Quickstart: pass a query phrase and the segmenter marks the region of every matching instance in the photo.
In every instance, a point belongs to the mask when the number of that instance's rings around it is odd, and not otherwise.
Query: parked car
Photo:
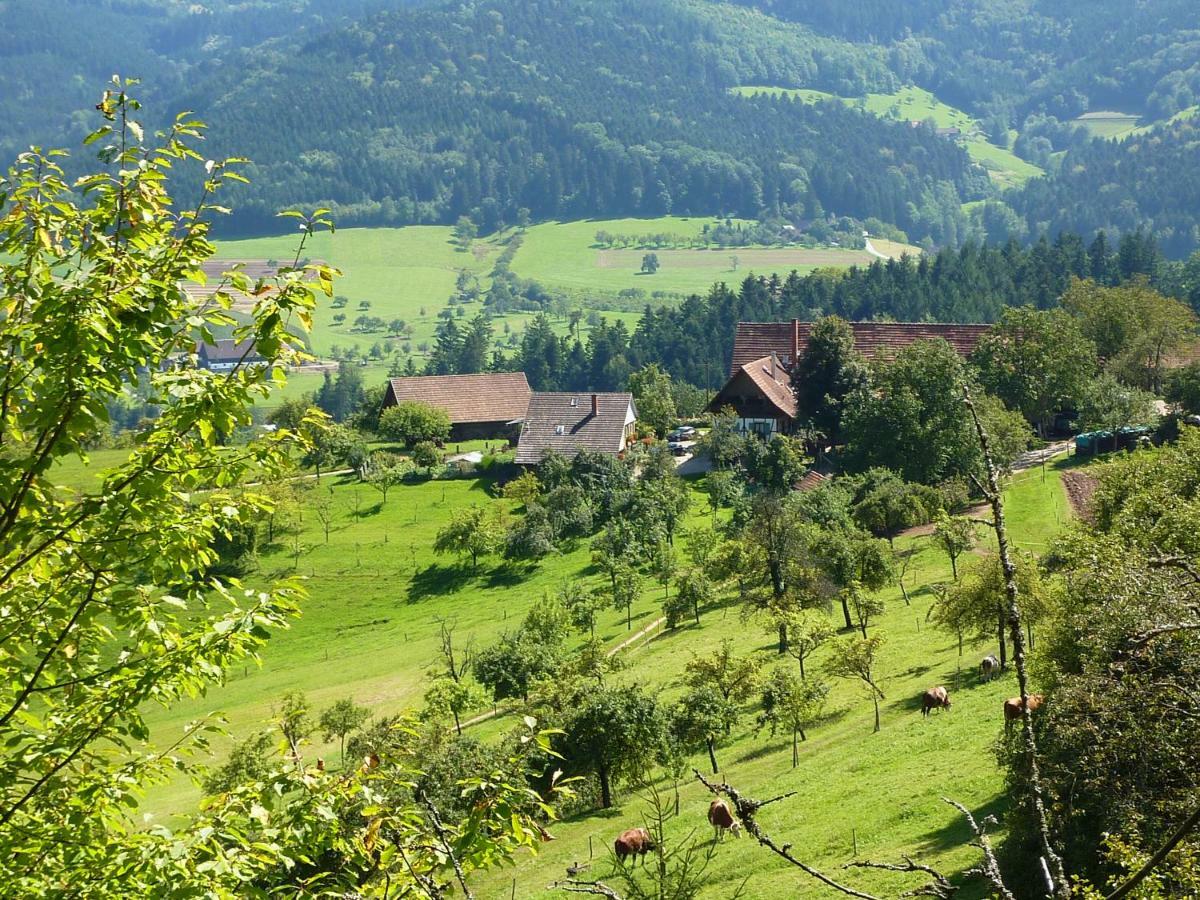
[[[682,426],[669,433],[667,437],[669,442],[685,441],[694,439],[696,429],[691,426]]]
[[[685,455],[690,451],[690,446],[681,441],[668,441],[668,450],[674,455],[679,456]]]

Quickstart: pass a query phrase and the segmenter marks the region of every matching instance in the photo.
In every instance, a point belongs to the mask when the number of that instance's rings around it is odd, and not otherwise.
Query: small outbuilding
[[[383,409],[412,401],[443,409],[451,420],[451,441],[482,439],[512,439],[516,437],[521,423],[524,419],[532,392],[524,372],[400,377],[390,379],[384,398]]]
[[[625,392],[601,393],[535,392],[530,399],[521,432],[515,462],[524,465],[539,464],[548,453],[573,457],[582,450],[618,455],[625,451],[633,437],[637,413],[632,394]]]
[[[230,339],[217,339],[213,344],[199,343],[196,348],[200,367],[216,372],[228,372],[238,367],[267,362],[258,350],[252,337],[241,341]]]

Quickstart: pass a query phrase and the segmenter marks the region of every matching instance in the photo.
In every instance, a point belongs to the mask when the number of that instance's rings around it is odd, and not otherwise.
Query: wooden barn
[[[532,394],[524,372],[459,375],[398,377],[390,379],[383,403],[383,410],[407,401],[420,402],[445,410],[451,420],[451,441],[482,439],[516,439]]]
[[[776,323],[741,322],[737,324],[729,379],[709,405],[710,412],[730,407],[737,413],[739,430],[767,436],[773,433],[789,433],[794,425],[797,412],[790,374],[793,364],[805,352],[814,323],[795,320]],[[991,325],[979,324],[852,322],[851,326],[856,350],[868,360],[892,358],[902,349],[918,340],[943,339],[963,357],[970,354]]]

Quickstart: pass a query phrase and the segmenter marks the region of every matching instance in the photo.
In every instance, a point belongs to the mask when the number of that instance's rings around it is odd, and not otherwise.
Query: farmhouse
[[[532,393],[524,372],[510,373],[400,377],[390,379],[384,398],[383,410],[407,401],[420,402],[445,410],[451,422],[451,441],[494,438],[514,438],[526,412]]]
[[[741,322],[737,324],[729,379],[709,405],[710,412],[731,406],[737,414],[739,430],[766,435],[777,432],[788,433],[794,425],[796,408],[790,380],[790,369],[807,347],[813,323],[795,320],[781,323]],[[944,339],[962,356],[967,357],[990,326],[985,324],[850,322],[856,349],[867,359],[889,359],[902,349],[918,340]]]
[[[200,367],[217,372],[231,371],[239,365],[247,365],[266,362],[265,358],[259,353],[252,339],[248,338],[242,341],[236,341],[232,339],[220,339],[211,344],[202,343],[197,346]]]
[[[633,436],[636,417],[636,407],[631,393],[572,393],[534,392],[530,399],[521,432],[515,462],[525,465],[537,464],[549,453],[573,456],[582,449],[616,455],[624,451]]]

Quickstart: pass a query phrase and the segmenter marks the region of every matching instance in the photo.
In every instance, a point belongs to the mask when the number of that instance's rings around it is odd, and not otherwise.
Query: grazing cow
[[[1021,697],[1013,697],[1004,701],[1003,707],[1006,730],[1010,729],[1013,722],[1022,718],[1023,708]],[[1027,699],[1027,707],[1031,714],[1037,710],[1044,701],[1044,696],[1040,694],[1030,694]]]
[[[648,831],[644,828],[633,828],[621,833],[614,842],[614,849],[618,862],[623,864],[626,857],[632,855],[636,857],[642,856],[644,861],[644,855],[655,849],[655,845]]]
[[[1000,673],[1000,665],[999,661],[995,655],[988,655],[981,660],[980,667],[981,676],[984,681],[989,681]]]
[[[931,709],[936,708],[941,708],[946,710],[950,710],[952,705],[947,691],[942,685],[925,690],[922,699],[922,704],[923,716],[928,716]]]
[[[722,798],[715,798],[710,804],[708,812],[708,821],[714,828],[714,840],[723,841],[725,830],[731,831],[735,838],[740,837],[741,825],[734,817],[727,803]]]

